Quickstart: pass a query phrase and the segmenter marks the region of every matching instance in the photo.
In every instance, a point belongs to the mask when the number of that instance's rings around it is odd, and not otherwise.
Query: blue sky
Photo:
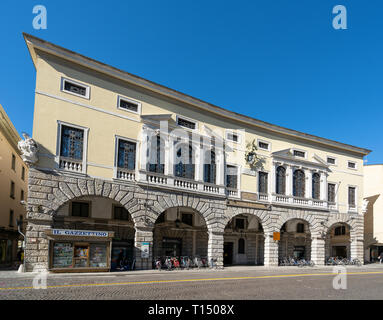
[[[17,1],[3,0],[0,10],[0,38],[2,43],[0,65],[0,101],[19,132],[32,132],[35,79],[35,71],[21,33],[26,32],[95,59],[225,108],[285,127],[373,150],[367,158],[368,164],[383,163],[382,119],[383,115],[383,2],[378,0],[360,1],[337,0],[221,1],[161,1],[155,0],[127,1],[56,1]],[[337,3],[347,7],[347,30],[335,30],[332,26],[332,9]],[[47,6],[48,30],[34,30],[32,8],[39,4]]]

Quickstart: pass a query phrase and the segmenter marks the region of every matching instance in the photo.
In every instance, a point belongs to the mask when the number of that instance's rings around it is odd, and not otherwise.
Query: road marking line
[[[77,287],[100,286],[130,285],[145,284],[166,283],[189,282],[215,281],[239,280],[260,279],[275,278],[294,277],[317,276],[322,276],[337,275],[337,273],[313,273],[311,274],[294,274],[278,275],[256,276],[241,277],[219,278],[213,278],[191,279],[162,280],[138,281],[125,282],[113,283],[99,283],[79,284],[57,285],[47,286],[47,288],[60,288]],[[383,274],[383,272],[347,272],[346,275],[355,275],[378,274]],[[35,289],[32,287],[10,287],[6,288],[0,288],[0,290],[18,290]]]

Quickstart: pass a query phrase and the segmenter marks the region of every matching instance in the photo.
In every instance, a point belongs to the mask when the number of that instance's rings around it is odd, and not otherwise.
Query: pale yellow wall
[[[357,186],[357,204],[360,211],[363,195],[363,161],[362,157],[336,149],[313,143],[291,138],[278,134],[267,132],[259,128],[245,126],[238,122],[206,112],[202,112],[195,108],[161,98],[157,95],[133,88],[125,83],[59,60],[53,57],[42,54],[37,63],[37,74],[33,137],[42,146],[39,167],[53,168],[54,160],[52,156],[56,155],[57,135],[57,120],[59,120],[89,128],[88,147],[88,166],[87,173],[92,176],[108,179],[112,179],[115,153],[115,135],[121,136],[137,140],[142,127],[139,116],[133,113],[117,109],[117,96],[121,95],[142,102],[142,115],[159,114],[171,114],[175,122],[176,113],[199,121],[198,132],[205,135],[204,124],[224,138],[226,129],[239,129],[244,128],[246,132],[241,144],[233,144],[235,152],[228,155],[227,162],[246,167],[244,156],[247,142],[257,139],[265,140],[271,143],[271,152],[259,150],[259,154],[265,157],[265,170],[271,172],[271,153],[293,147],[307,151],[308,155],[307,160],[315,162],[313,159],[314,153],[325,161],[327,156],[336,157],[337,165],[331,167],[331,172],[328,178],[329,182],[341,182],[338,197],[339,211],[346,211],[348,199],[348,185]],[[61,76],[81,82],[91,87],[89,100],[66,93],[61,91]],[[251,192],[257,192],[257,178],[247,175],[241,175],[241,190]],[[72,101],[78,103],[117,114],[111,115],[73,104]],[[357,170],[347,169],[347,160],[357,162]],[[132,118],[130,120],[121,118],[116,115]],[[306,121],[314,121],[311,117]]]
[[[366,234],[366,241],[371,242],[369,243],[376,242],[383,244],[383,165],[368,165],[364,167],[364,197],[370,200],[368,207],[368,211],[365,216]]]
[[[27,185],[28,171],[18,153],[7,140],[4,134],[0,130],[0,227],[17,230],[16,221],[21,214],[25,220],[25,208],[20,203],[21,190],[24,190],[24,198],[27,199]],[[12,180],[15,184],[15,199],[10,198],[10,186]],[[10,210],[14,210],[13,228],[9,228],[9,222]],[[15,172],[11,166],[13,153],[16,157]],[[25,182],[21,178],[22,166],[25,166]]]

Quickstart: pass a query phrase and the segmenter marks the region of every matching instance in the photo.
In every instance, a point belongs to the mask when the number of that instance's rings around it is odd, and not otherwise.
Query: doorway
[[[225,242],[224,245],[224,265],[232,265],[233,263],[233,242]]]

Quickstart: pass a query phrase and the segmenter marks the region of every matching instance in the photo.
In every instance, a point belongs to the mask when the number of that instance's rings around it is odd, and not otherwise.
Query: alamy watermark
[[[333,28],[337,30],[342,29],[347,29],[347,10],[345,6],[343,5],[337,5],[333,7],[332,13],[337,15],[333,18],[332,24]]]
[[[341,266],[335,266],[333,269],[333,273],[337,274],[336,275],[333,280],[332,284],[334,289],[337,290],[346,290],[347,288],[347,270],[345,267]]]
[[[33,8],[32,13],[37,15],[33,18],[32,24],[33,28],[37,30],[43,29],[47,29],[47,10],[45,6],[43,5],[35,5]]]
[[[45,269],[41,269],[40,267],[36,266],[33,270],[33,272],[37,272],[36,276],[33,278],[32,285],[34,289],[47,289],[47,283],[48,271]]]

